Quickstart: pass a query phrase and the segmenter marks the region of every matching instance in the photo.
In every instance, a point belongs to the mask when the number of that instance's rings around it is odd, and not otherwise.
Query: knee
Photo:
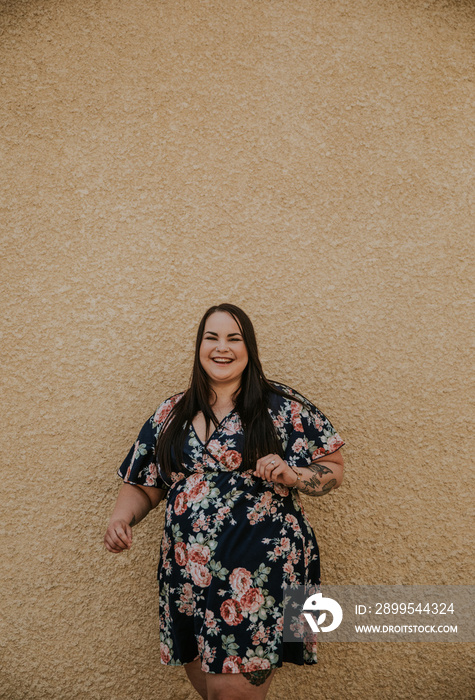
[[[229,689],[218,689],[208,694],[208,700],[243,700],[245,696],[241,692],[237,694]]]

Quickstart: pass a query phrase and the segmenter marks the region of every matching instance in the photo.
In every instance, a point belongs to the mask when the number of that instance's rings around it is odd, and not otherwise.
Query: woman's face
[[[200,363],[213,384],[234,384],[240,381],[241,376],[248,362],[248,353],[239,326],[231,315],[227,312],[217,311],[209,316],[206,322],[199,353]]]

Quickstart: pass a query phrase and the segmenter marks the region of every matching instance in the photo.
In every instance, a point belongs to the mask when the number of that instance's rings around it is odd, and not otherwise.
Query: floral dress
[[[316,537],[305,515],[298,490],[267,481],[240,470],[244,437],[239,414],[234,410],[222,420],[204,445],[192,427],[185,439],[182,468],[166,480],[154,462],[156,439],[171,409],[184,393],[180,393],[164,401],[142,427],[137,439],[117,473],[127,483],[158,487],[167,490],[165,525],[161,544],[158,571],[159,589],[161,662],[167,665],[183,665],[200,657],[202,670],[211,673],[238,673],[280,667],[284,661],[300,665],[317,663],[316,646],[302,642],[283,642],[283,587],[320,584],[320,562]],[[284,459],[291,467],[305,467],[314,459],[337,451],[344,443],[327,418],[306,399],[306,405],[271,393],[269,411],[284,449]],[[302,396],[287,386],[274,384],[292,395]]]

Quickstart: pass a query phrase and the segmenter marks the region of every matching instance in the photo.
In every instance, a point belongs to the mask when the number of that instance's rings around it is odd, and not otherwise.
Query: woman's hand
[[[105,546],[108,551],[115,553],[119,553],[126,549],[130,549],[132,542],[132,528],[124,519],[115,519],[110,521],[105,534],[104,541]]]
[[[104,544],[107,550],[114,553],[119,553],[126,549],[130,549],[132,542],[132,527],[145,518],[151,509],[156,507],[165,495],[166,491],[155,487],[127,483],[123,483],[119,491],[117,501],[109,522],[104,539]]]
[[[272,482],[279,483],[289,487],[295,486],[297,479],[297,474],[279,455],[273,454],[269,454],[257,460],[255,470],[252,474],[267,481]]]

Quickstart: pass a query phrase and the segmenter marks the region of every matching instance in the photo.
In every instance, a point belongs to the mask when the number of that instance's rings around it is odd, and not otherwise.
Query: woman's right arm
[[[156,507],[166,494],[165,490],[152,486],[145,486],[133,484],[123,483],[119,491],[118,497],[105,534],[104,543],[107,550],[114,553],[119,553],[126,549],[130,549],[132,542],[132,526],[144,519],[151,509]]]

